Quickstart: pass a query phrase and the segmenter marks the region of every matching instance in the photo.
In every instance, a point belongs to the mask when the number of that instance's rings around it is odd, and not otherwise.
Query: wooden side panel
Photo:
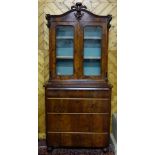
[[[61,147],[70,147],[68,146],[77,147],[101,147],[106,146],[104,147],[108,146],[109,142],[109,135],[107,134],[91,134],[87,133],[89,134],[77,133],[48,133],[47,136],[48,137],[47,144],[48,146]]]
[[[84,114],[86,113],[79,114],[75,113],[67,114],[59,113],[61,114],[54,114],[50,113],[47,115],[48,133],[49,131],[52,132],[108,132],[109,130],[109,114]]]
[[[108,98],[102,99],[83,98],[82,98],[47,98],[47,112],[56,113],[109,113],[110,109],[110,100]]]

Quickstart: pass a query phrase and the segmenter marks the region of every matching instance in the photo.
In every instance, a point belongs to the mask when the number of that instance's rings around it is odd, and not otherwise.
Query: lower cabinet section
[[[77,147],[107,147],[109,143],[109,134],[107,133],[75,133],[77,132],[69,133],[60,133],[55,132],[51,133],[47,133],[47,142],[48,146],[59,147],[72,147],[70,146]]]
[[[49,87],[45,89],[46,113],[46,130],[47,146],[50,147],[107,147],[109,144],[110,121],[111,107],[111,88],[107,86],[107,87],[99,88],[95,87],[91,88],[86,87],[75,88],[74,86],[66,87],[65,88],[61,87]]]

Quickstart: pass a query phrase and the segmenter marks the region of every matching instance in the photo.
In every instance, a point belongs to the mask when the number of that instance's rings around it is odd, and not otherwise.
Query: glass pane
[[[100,39],[102,38],[102,30],[100,26],[86,26],[84,32],[85,30],[85,38],[90,37],[92,37]]]
[[[57,37],[70,37],[71,38],[72,37],[73,39],[73,26],[57,26]]]
[[[56,30],[56,60],[57,58],[56,69],[57,75],[73,75],[73,61],[74,41],[74,30],[72,26],[58,26]]]
[[[58,58],[60,56],[63,57],[64,56],[73,57],[73,38],[72,40],[70,39],[57,39],[57,44],[56,45],[57,51],[56,49],[57,54],[56,52]]]
[[[65,60],[61,59],[63,60],[57,60],[57,65],[56,63],[57,67],[57,71],[56,69],[57,75],[73,75],[73,60],[69,60],[63,59]]]
[[[84,42],[84,58],[91,57],[95,58],[96,57],[101,57],[101,41],[99,38],[98,40],[92,39],[85,39]]]
[[[88,59],[84,61],[84,74],[88,76],[95,76],[100,75],[100,60],[90,60]]]
[[[101,48],[102,32],[102,28],[98,26],[86,26],[84,29],[84,75],[89,75],[94,76],[92,75],[96,76],[101,74]]]

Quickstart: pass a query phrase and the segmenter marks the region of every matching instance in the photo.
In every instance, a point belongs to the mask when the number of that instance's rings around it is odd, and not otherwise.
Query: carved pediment
[[[65,21],[66,23],[66,21],[70,22],[77,21],[92,21],[96,22],[100,21],[107,22],[107,25],[108,29],[111,27],[110,22],[112,20],[112,16],[111,15],[103,16],[97,15],[87,10],[87,7],[85,5],[81,5],[83,4],[79,2],[77,3],[73,6],[71,6],[71,10],[68,11],[63,14],[58,15],[54,15],[46,14],[46,18],[48,22],[47,25],[49,28],[51,24],[51,22],[58,22],[63,21],[61,22]]]

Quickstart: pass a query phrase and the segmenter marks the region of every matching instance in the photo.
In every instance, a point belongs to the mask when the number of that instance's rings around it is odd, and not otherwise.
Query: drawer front
[[[56,90],[58,89],[54,90],[46,89],[46,97],[62,98],[109,98],[111,95],[111,90],[97,90],[99,89],[93,90],[75,90],[77,89],[73,90],[68,89],[64,90]]]
[[[47,145],[49,146],[62,147],[66,146],[78,147],[107,147],[109,144],[109,134],[105,133],[106,134],[98,134],[82,133],[47,133]]]
[[[61,114],[54,114],[50,113],[46,115],[47,127],[47,131],[50,132],[109,132],[110,120],[110,115],[108,114],[102,114],[104,113],[97,114],[93,114],[85,113],[79,114],[75,113],[67,114],[59,113]]]
[[[110,100],[107,98],[101,99],[83,98],[47,98],[46,101],[46,110],[47,112],[56,113],[109,113],[110,111]]]

